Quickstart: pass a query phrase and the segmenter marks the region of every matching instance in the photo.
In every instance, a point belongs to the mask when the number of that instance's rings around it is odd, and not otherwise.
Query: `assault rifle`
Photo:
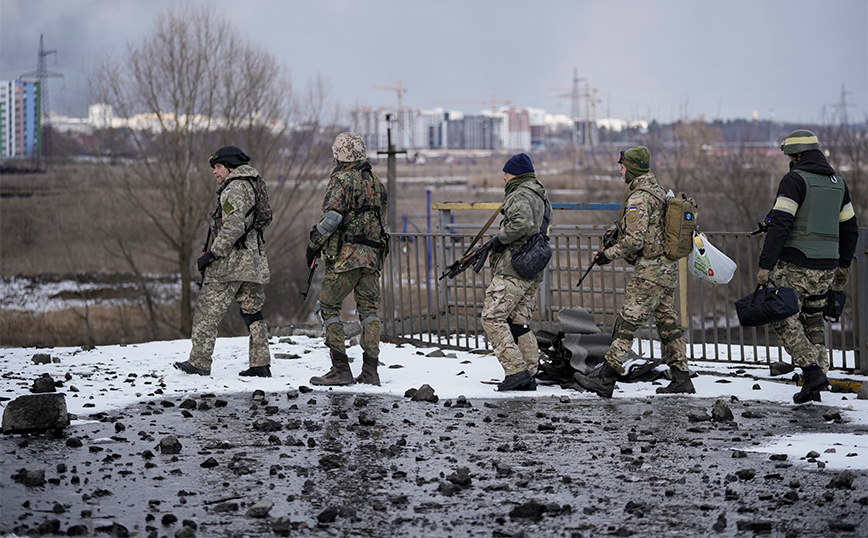
[[[472,241],[469,248],[461,258],[448,267],[439,278],[439,281],[446,277],[453,279],[458,275],[462,273],[468,268],[473,266],[476,273],[481,271],[491,248],[491,245],[495,238],[493,238],[484,244],[474,248],[474,246],[479,241],[498,215],[502,206],[498,204],[498,207]]]
[[[750,233],[749,236],[752,236],[767,232],[770,220],[770,215],[767,215],[763,220],[757,223],[758,228]]]
[[[607,230],[603,237],[603,244],[601,250],[614,246],[619,236],[620,232],[619,228],[617,226]],[[576,285],[576,287],[580,287],[581,284],[588,275],[594,266],[599,264],[595,256],[585,272]]]
[[[319,263],[315,262],[312,268],[310,268],[306,286],[305,290],[302,292],[303,300],[305,300],[309,292],[314,274]]]
[[[461,258],[449,266],[439,278],[441,280],[446,277],[453,279],[460,274],[472,266],[475,272],[479,273],[483,268],[496,236],[484,244],[471,249]]]
[[[202,250],[203,254],[208,251],[210,247],[210,243],[212,232],[210,224],[209,225],[205,243]],[[200,273],[200,279],[197,283],[199,289],[203,288],[205,276],[205,268]]]

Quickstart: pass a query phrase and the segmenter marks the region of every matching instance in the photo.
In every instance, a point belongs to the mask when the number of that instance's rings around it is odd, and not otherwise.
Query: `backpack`
[[[263,232],[265,228],[269,226],[273,219],[273,215],[264,179],[259,175],[254,178],[250,177],[238,178],[249,181],[254,191],[256,202],[254,206],[250,208],[245,215],[245,219],[252,214],[254,214],[254,219],[250,226],[247,226],[244,233],[239,241],[243,240],[251,230],[255,230],[264,244]]]
[[[677,260],[688,256],[693,249],[693,237],[697,227],[698,207],[695,199],[686,195],[682,192],[675,196],[667,195],[663,203],[663,213],[662,217],[663,229],[663,245],[664,255],[671,260]],[[639,187],[640,189],[650,193],[659,199],[658,194],[649,189]]]

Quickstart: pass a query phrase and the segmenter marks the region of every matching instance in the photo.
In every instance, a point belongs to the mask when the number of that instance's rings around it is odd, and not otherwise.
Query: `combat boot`
[[[818,365],[813,364],[802,368],[802,381],[803,383],[801,391],[793,395],[793,403],[800,404],[812,401],[821,401],[819,392],[828,386],[829,382],[827,377]]]
[[[618,372],[611,367],[608,362],[604,362],[601,368],[586,376],[578,372],[573,376],[576,382],[583,388],[588,391],[596,393],[600,397],[608,398],[612,397],[618,375]]]
[[[670,367],[671,380],[669,385],[665,387],[659,387],[656,389],[656,393],[661,394],[692,394],[696,392],[691,380],[691,376],[690,372],[686,372],[674,367]]]
[[[361,374],[354,379],[355,383],[369,384],[377,386],[381,385],[379,376],[377,370],[379,362],[377,358],[372,357],[365,353],[363,353],[363,365]]]
[[[506,375],[503,381],[497,385],[497,391],[531,390],[536,390],[535,382],[529,371],[525,370],[514,374]],[[524,389],[531,383],[535,384],[534,385],[533,389]]]
[[[329,372],[322,376],[312,377],[309,382],[313,385],[322,386],[337,386],[350,385],[354,383],[347,355],[331,350],[331,357],[332,367]]]
[[[250,377],[272,377],[269,364],[264,366],[251,367],[239,373],[239,376]]]

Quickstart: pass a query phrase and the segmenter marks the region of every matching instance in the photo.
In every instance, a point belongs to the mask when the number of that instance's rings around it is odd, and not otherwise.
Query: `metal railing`
[[[383,338],[421,342],[447,348],[472,349],[490,349],[480,318],[485,291],[493,275],[487,265],[478,275],[471,268],[452,280],[439,278],[445,268],[465,252],[481,226],[454,224],[441,208],[441,233],[400,233],[392,236],[391,253],[382,272]],[[761,237],[739,232],[705,232],[707,239],[736,262],[739,267],[731,282],[725,285],[716,285],[686,273],[686,260],[681,262],[677,300],[690,359],[738,362],[772,362],[786,356],[770,325],[747,328],[739,326],[733,302],[754,291]],[[558,312],[566,308],[582,307],[592,313],[602,332],[609,333],[623,302],[625,288],[632,274],[632,267],[619,260],[602,267],[594,267],[579,289],[575,285],[589,265],[592,253],[599,247],[604,226],[553,226],[551,232],[552,259],[544,275],[532,324],[534,330],[559,331]],[[846,288],[847,304],[839,322],[825,324],[832,368],[856,369],[868,373],[868,262],[868,228],[860,230],[859,246]],[[660,353],[659,345],[647,345],[657,338],[652,319],[637,335],[641,355],[653,358]],[[478,204],[472,209],[492,209],[498,204]],[[497,231],[492,230],[483,241]]]

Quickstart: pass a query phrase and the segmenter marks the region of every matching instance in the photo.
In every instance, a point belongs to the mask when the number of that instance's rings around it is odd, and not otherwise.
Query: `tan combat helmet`
[[[366,147],[364,140],[361,135],[351,132],[344,132],[337,136],[332,148],[334,158],[339,162],[356,162],[365,160],[367,156]]]

